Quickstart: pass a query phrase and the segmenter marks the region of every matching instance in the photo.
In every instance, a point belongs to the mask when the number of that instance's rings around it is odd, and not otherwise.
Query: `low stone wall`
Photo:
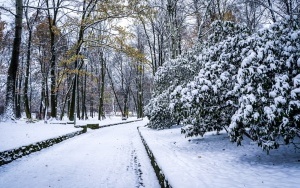
[[[61,142],[65,140],[84,133],[87,131],[85,127],[83,130],[71,133],[61,136],[54,138],[49,139],[25,146],[23,146],[19,148],[14,149],[1,152],[0,153],[0,166],[11,162],[14,160],[30,154],[41,150],[45,148],[49,147],[53,145]]]
[[[116,123],[105,125],[99,127],[102,128],[116,125],[125,124],[135,122],[141,121],[144,119],[136,119],[138,120],[127,121]]]
[[[150,159],[151,164],[153,168],[158,179],[159,183],[162,188],[172,188],[172,187],[169,183],[160,167],[159,167],[157,163],[154,155],[153,154],[153,153],[147,144],[140,131],[138,126],[138,128],[137,128],[143,144]]]
[[[92,129],[96,129],[108,127],[117,125],[130,123],[144,120],[142,119],[136,119],[138,120],[127,121],[116,123],[104,125],[100,126],[99,124],[87,124],[87,126],[85,127]],[[84,127],[86,126],[82,126],[80,127]]]

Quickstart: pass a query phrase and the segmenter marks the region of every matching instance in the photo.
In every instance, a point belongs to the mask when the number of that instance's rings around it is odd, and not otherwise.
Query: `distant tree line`
[[[42,119],[61,119],[66,115],[70,121],[74,120],[76,114],[77,118],[84,119],[97,115],[99,120],[103,118],[109,113],[119,111],[125,118],[131,112],[136,113],[139,118],[143,116],[143,106],[150,97],[151,76],[146,53],[145,35],[141,30],[141,24],[135,25],[131,24],[130,28],[119,23],[127,19],[136,19],[140,16],[147,16],[151,8],[145,4],[145,1],[131,0],[126,2],[119,0],[106,1],[98,0],[57,0],[53,1],[45,0],[40,1],[34,0],[17,0],[0,6],[1,14],[9,17],[8,21],[0,18],[0,71],[1,87],[0,92],[1,100],[0,105],[3,109],[2,120],[14,120],[20,118],[23,111],[28,120],[32,120],[31,113],[36,113]]]

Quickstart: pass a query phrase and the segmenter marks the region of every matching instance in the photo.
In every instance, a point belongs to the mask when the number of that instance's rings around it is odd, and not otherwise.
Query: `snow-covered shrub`
[[[171,126],[176,123],[172,121],[172,119],[170,111],[168,110],[169,98],[168,93],[167,91],[151,99],[144,111],[144,112],[150,121],[148,125],[151,128],[161,129],[171,127]]]
[[[172,112],[173,111],[178,114],[182,114],[183,118],[182,119],[183,123],[189,125],[182,129],[182,132],[186,134],[186,136],[195,136],[199,135],[203,136],[205,132],[216,130],[218,131],[224,128],[230,124],[230,120],[236,109],[237,100],[237,96],[232,92],[236,81],[236,76],[241,60],[240,54],[241,50],[244,46],[243,40],[249,35],[245,27],[237,25],[232,22],[227,22],[215,21],[212,26],[212,33],[208,38],[208,40],[200,54],[198,55],[197,62],[200,66],[199,75],[195,75],[194,79],[185,85],[178,86],[171,95]]]
[[[237,76],[238,81],[235,87],[235,91],[239,96],[239,107],[232,118],[230,126],[230,132],[231,140],[240,144],[244,134],[257,142],[263,149],[268,151],[278,147],[282,137],[286,144],[292,142],[295,137],[300,135],[300,30],[295,20],[289,19],[288,21],[277,23],[249,37],[245,41],[245,46],[242,50],[241,56],[243,60]]]
[[[146,107],[144,111],[145,115],[149,118],[150,122],[148,125],[149,127],[158,129],[167,128],[173,125],[178,123],[178,119],[177,116],[170,112],[170,94],[174,89],[178,85],[186,82],[191,79],[198,69],[197,65],[195,63],[195,58],[194,53],[201,47],[196,47],[195,49],[175,59],[166,62],[160,67],[156,73],[154,81],[154,90],[152,96],[152,98]]]

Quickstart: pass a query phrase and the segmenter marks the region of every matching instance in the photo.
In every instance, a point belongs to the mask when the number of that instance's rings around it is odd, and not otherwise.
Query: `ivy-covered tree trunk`
[[[12,55],[10,64],[8,70],[7,77],[7,81],[5,109],[4,119],[8,119],[15,120],[15,113],[14,109],[15,109],[14,103],[15,93],[15,87],[17,72],[19,64],[20,45],[21,43],[22,26],[23,6],[23,1],[21,0],[16,0],[16,5],[15,26],[15,35],[13,45]]]

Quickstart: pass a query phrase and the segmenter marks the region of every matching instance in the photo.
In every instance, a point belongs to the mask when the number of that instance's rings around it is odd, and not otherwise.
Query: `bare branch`
[[[4,10],[8,12],[14,16],[15,16],[17,15],[10,10],[2,6],[0,6],[0,9]]]

